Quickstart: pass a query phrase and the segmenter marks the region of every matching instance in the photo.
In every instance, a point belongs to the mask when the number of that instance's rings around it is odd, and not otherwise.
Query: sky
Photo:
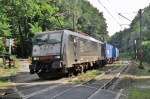
[[[130,20],[133,20],[135,16],[136,16],[139,9],[142,9],[146,7],[150,4],[150,0],[88,0],[89,2],[101,12],[103,12],[104,16],[105,17],[108,28],[107,29],[109,33],[110,37],[111,36],[115,33],[126,28],[129,28],[129,25],[131,22],[124,18],[118,15],[118,13],[120,13],[124,16]]]

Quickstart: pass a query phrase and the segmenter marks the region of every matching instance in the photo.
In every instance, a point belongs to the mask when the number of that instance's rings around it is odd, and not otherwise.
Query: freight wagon
[[[111,44],[105,43],[104,46],[104,50],[105,56],[104,54],[105,57],[105,61],[106,59],[107,63],[113,63],[113,46]]]

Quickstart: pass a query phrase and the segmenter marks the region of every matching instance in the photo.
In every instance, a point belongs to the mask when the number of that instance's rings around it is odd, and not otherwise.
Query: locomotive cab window
[[[49,33],[48,43],[50,44],[54,44],[61,43],[61,39],[62,33],[51,33],[50,35]]]
[[[61,46],[62,38],[62,33],[60,32],[51,32],[49,33],[38,34],[34,37],[33,42],[33,49],[32,54],[35,56],[48,56],[53,55],[59,57],[60,57]]]
[[[40,35],[36,35],[33,40],[33,44],[40,44],[47,43],[48,39],[48,34],[38,34]]]
[[[36,44],[42,44],[46,43],[53,44],[61,43],[61,39],[62,33],[52,33],[48,34],[40,34],[35,36],[33,40],[33,43]]]

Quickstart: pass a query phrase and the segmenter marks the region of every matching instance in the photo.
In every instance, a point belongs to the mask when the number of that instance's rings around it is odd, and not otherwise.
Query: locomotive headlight
[[[54,56],[54,58],[59,59],[61,57],[59,56]]]
[[[34,57],[33,60],[39,60],[39,57]]]

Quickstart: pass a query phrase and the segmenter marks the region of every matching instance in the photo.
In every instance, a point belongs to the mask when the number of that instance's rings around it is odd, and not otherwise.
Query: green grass
[[[11,83],[7,77],[5,78],[0,78],[0,89],[8,87]]]
[[[11,82],[9,80],[9,76],[14,75],[17,73],[17,68],[6,69],[1,67],[0,68],[0,88],[3,88],[9,86]]]
[[[99,70],[90,70],[85,73],[83,73],[74,78],[71,78],[69,81],[69,82],[78,83],[84,82],[89,80],[101,74],[102,72],[102,71],[98,69]]]
[[[85,73],[83,73],[75,77],[69,79],[69,82],[78,83],[84,82],[89,80],[99,75],[105,71],[105,69],[104,71],[101,67],[101,69],[91,70],[89,70]],[[109,67],[110,66],[114,67],[118,67],[126,65],[124,62],[125,61],[123,61],[119,60],[121,61],[116,61],[116,62],[112,64],[108,64],[107,66]]]
[[[129,90],[129,94],[128,99],[150,99],[150,89],[142,89],[134,88],[130,88]]]
[[[117,66],[118,67],[126,65],[124,62],[125,61],[120,60],[118,61],[117,61],[112,64],[107,64],[107,66],[112,66],[116,67]]]
[[[144,69],[140,69],[138,67],[137,70],[136,71],[136,75],[138,76],[142,76],[140,75],[145,76],[149,76],[150,74],[150,64],[149,64],[145,62],[143,62],[143,65]],[[137,67],[139,66],[139,61],[136,61],[136,63]]]
[[[141,78],[134,80],[134,81],[128,90],[128,99],[150,99],[150,86],[149,88],[150,84],[149,81],[150,79],[149,78],[145,79],[146,78],[140,79]],[[134,74],[138,77],[139,76],[140,77],[141,76],[145,76],[146,77],[150,75],[150,71],[149,73],[150,67],[149,68],[150,64],[145,63],[143,62],[144,69],[140,69],[138,68],[139,64],[139,62],[137,61],[135,62],[136,68],[135,67],[136,74]]]
[[[17,74],[19,67],[18,61],[16,59],[16,66],[11,68],[5,68],[8,66],[2,66],[1,64],[0,71],[0,88],[2,88],[6,87],[12,83],[9,81],[9,76],[11,76]]]

